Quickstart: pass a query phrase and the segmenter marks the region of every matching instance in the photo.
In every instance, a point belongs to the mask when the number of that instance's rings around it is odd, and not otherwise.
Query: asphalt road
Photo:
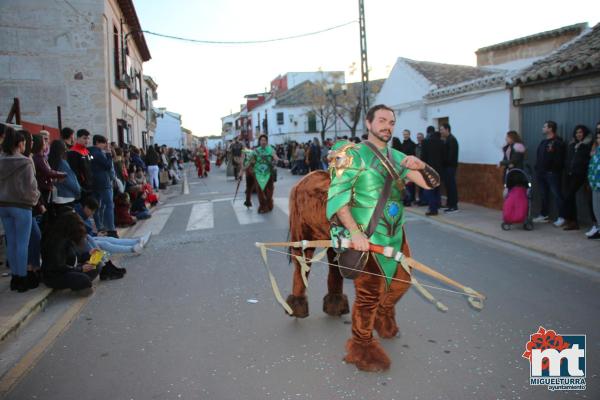
[[[398,338],[382,341],[392,360],[392,368],[386,373],[364,373],[343,362],[344,344],[350,334],[350,317],[332,318],[320,311],[325,290],[326,267],[314,265],[309,284],[310,316],[302,320],[290,319],[275,301],[254,241],[286,241],[287,221],[284,205],[262,219],[256,219],[256,208],[244,215],[230,203],[236,184],[226,181],[222,171],[215,171],[206,181],[190,177],[190,194],[171,199],[153,216],[155,235],[141,256],[122,259],[129,272],[123,280],[99,283],[98,289],[80,315],[8,396],[13,399],[462,399],[535,399],[600,398],[599,351],[600,277],[576,271],[556,261],[413,216],[408,218],[407,231],[415,258],[488,296],[483,312],[470,308],[464,298],[455,294],[432,291],[450,310],[443,314],[412,289],[396,307],[401,334]],[[563,334],[587,334],[587,391],[550,393],[546,388],[529,386],[529,362],[521,357],[529,337],[540,325]],[[271,254],[269,260],[285,297],[291,286],[291,269],[284,255]],[[275,191],[280,206],[296,178],[282,170]],[[353,284],[347,281],[344,290],[353,300]],[[421,276],[422,283],[441,285]],[[235,204],[243,202],[243,192]]]

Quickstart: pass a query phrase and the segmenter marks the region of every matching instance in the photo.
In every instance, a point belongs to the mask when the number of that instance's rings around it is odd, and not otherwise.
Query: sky
[[[182,114],[183,125],[199,136],[221,134],[221,117],[239,110],[246,94],[261,92],[269,88],[272,79],[287,72],[327,70],[345,71],[347,82],[360,81],[360,47],[358,22],[348,26],[314,36],[266,44],[242,45],[218,45],[196,44],[145,35],[152,57],[144,66],[144,74],[152,76],[158,84],[158,99],[153,105]],[[476,65],[475,51],[479,48],[520,37],[586,21],[592,26],[600,20],[600,9],[595,1],[583,0],[558,1],[554,0],[505,0],[501,2],[424,0],[418,1],[364,0],[368,57],[371,79],[386,78],[398,57],[454,64]],[[236,41],[270,39],[316,31],[358,19],[358,0],[152,0],[133,0],[142,29],[164,34],[203,40]]]

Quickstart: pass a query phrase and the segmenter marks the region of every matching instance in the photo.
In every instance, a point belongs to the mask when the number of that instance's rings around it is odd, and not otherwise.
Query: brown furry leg
[[[368,371],[381,371],[389,368],[390,364],[390,360],[383,349],[376,340],[373,339],[373,330],[377,309],[381,299],[385,291],[385,279],[378,276],[367,274],[361,274],[354,280],[356,297],[352,311],[352,338],[348,341],[346,346],[347,352],[345,359],[346,362],[353,363],[361,370]],[[372,255],[364,268],[366,272],[379,273],[378,267]]]
[[[410,287],[411,276],[408,274],[399,263],[394,278],[399,279],[391,282],[390,286],[380,302],[377,311],[374,327],[381,338],[392,338],[398,336],[399,330],[395,317],[395,307],[397,303]],[[402,248],[402,253],[410,257],[410,249],[404,232]]]
[[[309,314],[308,304],[306,296],[298,297],[290,294],[286,300],[287,304],[291,307],[293,312],[292,317],[301,318],[306,318]]]
[[[349,313],[349,308],[347,296],[344,294],[326,294],[323,299],[323,312],[331,316],[340,316]]]
[[[359,370],[371,372],[377,372],[384,371],[390,368],[391,361],[377,340],[373,340],[367,343],[359,343],[350,338],[346,344],[347,353],[344,359],[347,363],[354,363]]]
[[[291,248],[292,257],[292,261],[294,268],[292,287],[292,294],[289,295],[286,301],[291,308],[293,312],[292,316],[299,318],[305,318],[309,315],[309,311],[306,293],[306,288],[301,276],[301,267],[297,260],[293,256],[302,254],[301,250]]]
[[[327,254],[328,260],[330,264],[327,284],[328,288],[328,292],[323,301],[323,310],[327,315],[338,316],[346,314],[350,312],[347,296],[343,292],[343,278],[339,272],[339,268],[335,266],[331,266],[334,262],[335,253],[333,249],[329,249]]]

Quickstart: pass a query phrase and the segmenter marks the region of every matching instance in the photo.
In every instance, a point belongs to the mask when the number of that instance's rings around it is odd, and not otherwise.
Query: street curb
[[[15,314],[8,320],[8,322],[0,326],[0,342],[4,341],[10,334],[15,332],[32,317],[45,307],[48,298],[53,291],[53,289],[47,288],[41,288],[39,293],[36,294],[34,298],[30,300]]]
[[[521,242],[504,239],[479,230],[445,218],[440,216],[426,217],[424,213],[406,208],[404,209],[412,214],[417,215],[434,220],[438,222],[453,226],[457,228],[484,236],[488,238],[496,240],[513,245],[548,256],[553,257],[565,262],[571,263],[590,270],[594,272],[600,272],[600,266],[590,263],[585,260],[575,258],[552,252],[533,246],[525,244]]]

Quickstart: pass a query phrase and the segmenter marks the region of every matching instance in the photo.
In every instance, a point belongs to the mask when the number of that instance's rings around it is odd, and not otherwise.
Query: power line
[[[300,38],[320,34],[347,26],[359,21],[353,20],[348,22],[317,31],[300,34],[277,38],[260,40],[238,41],[222,41],[206,40],[186,38],[172,35],[163,34],[146,30],[138,31],[147,34],[170,39],[202,44],[229,44],[233,45],[250,44],[257,44],[281,41]]]

